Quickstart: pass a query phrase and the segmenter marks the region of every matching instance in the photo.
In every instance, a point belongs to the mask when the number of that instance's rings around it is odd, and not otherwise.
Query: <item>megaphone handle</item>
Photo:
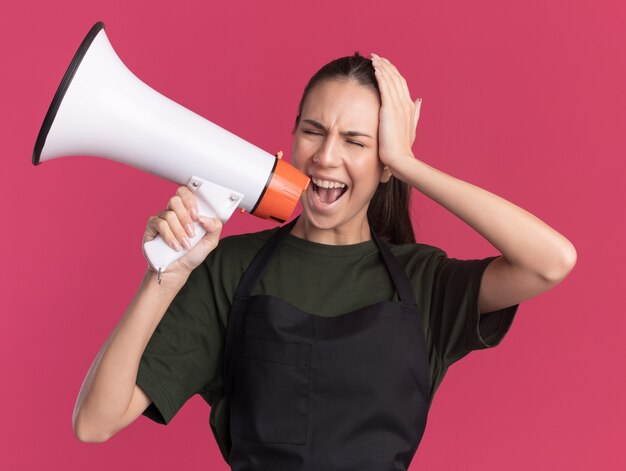
[[[195,193],[200,215],[212,218],[218,218],[224,223],[229,219],[234,211],[238,206],[244,195],[233,190],[195,176],[190,178],[187,187]],[[178,252],[168,245],[159,234],[154,239],[143,244],[143,248],[146,259],[154,270],[160,273],[164,271],[174,262],[186,254],[188,249],[183,248]],[[190,244],[192,248],[204,237],[206,231],[199,222],[194,222],[195,236],[190,238]]]

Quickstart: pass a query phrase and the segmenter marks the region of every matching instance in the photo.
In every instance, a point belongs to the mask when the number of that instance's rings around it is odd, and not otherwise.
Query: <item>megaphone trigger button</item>
[[[244,209],[240,209],[240,213],[243,214],[247,211]]]

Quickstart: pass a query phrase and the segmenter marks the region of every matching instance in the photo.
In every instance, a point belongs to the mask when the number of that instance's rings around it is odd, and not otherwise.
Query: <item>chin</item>
[[[306,208],[306,206],[303,206],[303,210],[300,217],[309,225],[321,230],[328,230],[334,228],[341,223],[341,219],[339,215],[322,215],[313,213]]]
[[[350,227],[359,219],[359,213],[349,216],[342,212],[338,212],[333,214],[321,214],[310,210],[306,204],[302,204],[303,210],[300,217],[310,227],[320,230],[334,230],[343,227],[345,228]],[[363,216],[365,222],[367,218],[366,211]]]

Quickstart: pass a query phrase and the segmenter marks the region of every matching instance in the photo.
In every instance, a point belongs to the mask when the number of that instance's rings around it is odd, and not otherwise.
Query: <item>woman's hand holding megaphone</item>
[[[191,249],[183,256],[171,264],[160,276],[175,279],[178,284],[186,279],[189,275],[208,255],[218,244],[223,223],[217,218],[207,218],[199,214],[196,198],[192,191],[184,185],[177,189],[176,195],[168,201],[167,209],[149,218],[145,232],[142,245],[160,235],[168,245],[178,252],[184,249]],[[190,238],[195,236],[194,229],[194,222],[199,222],[207,232],[192,249],[190,245]],[[154,270],[149,263],[149,270]]]

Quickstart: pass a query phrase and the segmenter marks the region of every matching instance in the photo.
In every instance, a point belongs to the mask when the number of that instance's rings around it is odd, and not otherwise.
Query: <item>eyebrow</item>
[[[369,138],[373,137],[363,132],[350,130],[348,131],[340,132],[340,134],[344,136],[349,136],[351,137],[360,136]],[[312,119],[304,119],[303,122],[311,125],[325,132],[329,131],[324,125],[317,121]]]

